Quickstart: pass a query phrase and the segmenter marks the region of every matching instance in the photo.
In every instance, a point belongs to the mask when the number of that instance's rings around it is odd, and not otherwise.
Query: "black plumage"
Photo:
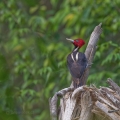
[[[73,79],[73,82],[74,88],[78,88],[78,87],[83,85],[83,81],[81,81],[82,76],[87,66],[87,61],[86,57],[84,53],[78,52],[79,48],[75,48],[72,53],[67,56],[67,63],[68,67]]]

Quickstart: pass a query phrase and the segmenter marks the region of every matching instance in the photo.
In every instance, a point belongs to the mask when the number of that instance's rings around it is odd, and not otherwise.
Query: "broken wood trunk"
[[[52,98],[49,99],[50,108],[50,112],[52,120],[96,120],[120,120],[120,110],[119,112],[120,106],[120,87],[109,78],[107,81],[110,86],[110,88],[105,87],[97,88],[93,85],[92,85],[89,87],[85,85],[86,83],[87,77],[88,79],[90,67],[88,67],[85,71],[81,80],[82,81],[84,81],[84,86],[78,88],[74,90],[72,83],[71,86],[67,88],[63,89],[56,93],[55,94]],[[95,53],[96,49],[96,45],[100,35],[102,31],[101,24],[101,22],[99,25],[95,27],[94,31],[92,33],[87,47],[85,53],[86,57],[88,61],[88,64],[91,64],[93,60]],[[59,110],[57,106],[58,99],[60,96],[60,103]]]

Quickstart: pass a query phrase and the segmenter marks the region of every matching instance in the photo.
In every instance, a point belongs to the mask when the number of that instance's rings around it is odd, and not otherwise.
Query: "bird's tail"
[[[73,78],[73,85],[75,89],[83,85],[83,84],[80,80],[79,78]]]
[[[84,85],[86,83],[83,81],[83,77],[79,78],[73,78],[73,85],[75,89],[79,87]]]

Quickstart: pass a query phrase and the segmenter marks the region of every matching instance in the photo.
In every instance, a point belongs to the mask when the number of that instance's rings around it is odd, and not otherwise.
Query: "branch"
[[[120,97],[120,88],[116,83],[112,81],[113,80],[109,78],[108,77],[107,82],[111,87],[112,89],[118,92],[118,93]]]
[[[90,37],[90,39],[85,52],[86,57],[88,61],[88,65],[91,65],[96,51],[96,45],[98,41],[99,37],[102,32],[102,28],[101,27],[102,23],[101,23],[97,26],[96,26]],[[86,84],[86,81],[89,75],[90,67],[87,67],[87,68],[84,73],[82,79],[81,78],[82,83]]]
[[[103,112],[104,112],[105,115],[113,120],[120,120],[120,116],[115,113],[114,114],[107,112],[109,111],[109,107],[106,105],[98,101],[94,104]]]
[[[57,93],[55,93],[55,95],[51,98],[49,98],[49,104],[50,110],[50,114],[52,118],[52,120],[57,120],[57,99],[58,101]]]
[[[51,113],[52,120],[57,120],[57,115],[58,111],[57,106],[58,97],[62,97],[63,96],[68,92],[70,92],[74,90],[73,88],[69,87],[70,88],[65,88],[61,90],[56,93],[55,94],[52,98],[49,99],[50,115]]]

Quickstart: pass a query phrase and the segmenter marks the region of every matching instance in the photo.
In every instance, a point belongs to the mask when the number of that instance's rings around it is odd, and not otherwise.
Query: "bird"
[[[85,44],[85,41],[79,38],[74,40],[72,39],[70,39],[66,38],[66,40],[70,41],[74,46],[74,48],[72,52],[67,56],[67,65],[73,80],[73,84],[74,88],[75,89],[79,87],[84,85],[84,81],[81,80],[82,76],[83,75],[85,70],[87,67],[87,59],[84,53],[80,52],[79,53],[79,49]]]

